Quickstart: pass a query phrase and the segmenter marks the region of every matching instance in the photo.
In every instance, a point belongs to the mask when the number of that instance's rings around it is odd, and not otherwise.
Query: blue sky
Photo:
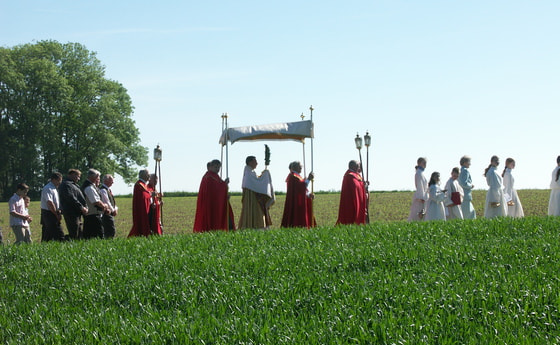
[[[445,181],[464,153],[473,157],[471,170],[476,188],[487,188],[482,174],[492,155],[516,158],[517,164],[514,174],[517,188],[547,188],[560,151],[557,125],[560,106],[560,47],[558,43],[560,1],[281,1],[149,1],[5,1],[0,1],[0,43],[6,47],[42,40],[82,43],[106,66],[106,77],[124,84],[135,106],[134,118],[141,134],[142,144],[152,150],[158,143],[163,147],[162,184],[164,191],[196,191],[209,159],[220,158],[221,113],[228,112],[230,127],[296,121],[302,112],[309,119],[309,106],[313,104],[315,125],[314,154],[315,190],[339,190],[349,160],[359,158],[352,139],[357,134],[372,133],[369,172],[372,190],[413,190],[416,157],[428,157],[427,175],[438,170]],[[271,172],[276,190],[284,190],[290,161],[303,160],[301,143],[271,141]],[[255,154],[264,169],[264,142],[236,143],[229,148],[230,190],[240,190],[245,156]],[[114,188],[117,193],[129,193],[132,188],[118,180]],[[310,169],[310,141],[306,142],[307,173]]]

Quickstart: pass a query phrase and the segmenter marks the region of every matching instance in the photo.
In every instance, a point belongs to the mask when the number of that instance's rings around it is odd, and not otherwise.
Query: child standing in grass
[[[427,165],[427,161],[425,157],[421,157],[417,159],[417,164],[415,168],[416,171],[415,176],[415,184],[416,190],[413,196],[413,198],[408,219],[408,221],[417,221],[422,220],[425,214],[425,202],[428,197],[428,182],[424,175],[424,171]]]
[[[503,187],[503,179],[497,171],[497,168],[499,164],[499,158],[496,156],[492,156],[490,164],[484,173],[489,187],[486,198],[484,216],[487,218],[502,217],[507,215],[506,202]]]
[[[15,235],[16,239],[15,244],[21,244],[22,242],[31,243],[29,224],[32,220],[28,213],[28,211],[25,200],[29,187],[23,183],[17,184],[16,193],[9,199],[10,225]]]
[[[504,190],[507,203],[507,215],[513,217],[524,217],[524,211],[516,190],[514,187],[514,179],[511,170],[515,168],[515,160],[512,158],[507,158],[505,164],[504,170],[502,174],[503,180]]]
[[[428,198],[426,210],[426,214],[423,220],[446,220],[445,213],[445,209],[443,201],[445,200],[445,190],[443,191],[439,188],[440,182],[440,172],[433,172],[430,179],[429,184],[428,191]]]
[[[463,195],[463,191],[460,186],[457,180],[459,176],[459,167],[454,167],[451,172],[451,176],[447,182],[445,187],[446,193],[445,203],[448,212],[447,219],[463,219],[462,211],[461,206]]]
[[[556,162],[557,160],[557,165],[553,171],[550,186],[551,191],[549,200],[548,211],[548,215],[553,216],[560,216],[560,156],[558,156]]]

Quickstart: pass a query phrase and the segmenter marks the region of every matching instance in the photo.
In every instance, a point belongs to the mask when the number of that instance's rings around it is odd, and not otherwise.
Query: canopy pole
[[[314,155],[313,146],[314,132],[313,113],[314,108],[313,108],[312,104],[309,109],[310,109],[310,115],[312,130],[312,135],[310,140],[311,144],[310,149],[311,158],[310,156],[311,162],[311,172],[314,173],[314,159],[313,161]],[[314,180],[312,180],[311,183],[311,193],[314,193]]]
[[[228,151],[229,147],[228,140],[229,142],[228,119],[228,114],[227,112],[224,114],[225,118],[225,127],[226,133],[225,137],[226,143],[226,179],[229,178],[229,153]]]
[[[221,145],[221,154],[220,161],[223,167],[224,161],[223,159],[224,155],[224,145]],[[225,125],[225,115],[223,112],[221,116],[222,122],[222,133],[224,133]],[[220,169],[220,178],[223,178],[223,169]]]
[[[306,159],[305,146],[305,142],[303,139],[302,143],[302,147],[303,161],[303,175],[304,177],[307,176],[306,169]]]
[[[305,143],[305,138],[303,138],[302,141],[302,147],[303,165],[303,175],[304,177],[307,176],[306,169],[306,160]],[[303,113],[303,111],[300,116],[302,120],[303,121],[305,117]]]

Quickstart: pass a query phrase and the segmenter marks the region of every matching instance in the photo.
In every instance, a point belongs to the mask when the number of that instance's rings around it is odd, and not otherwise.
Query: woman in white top
[[[428,182],[423,173],[426,167],[427,163],[426,158],[420,157],[417,161],[416,171],[415,176],[415,184],[416,190],[413,196],[412,205],[411,203],[409,218],[408,216],[408,221],[417,221],[421,220],[424,216],[425,212],[425,201],[427,200]]]
[[[486,196],[484,216],[487,218],[493,218],[507,215],[506,202],[504,194],[502,177],[498,174],[497,169],[499,162],[499,158],[496,156],[491,156],[491,163],[485,171],[484,175],[486,178],[489,189]]]
[[[429,184],[429,188],[428,199],[427,203],[426,214],[424,218],[426,221],[431,220],[445,220],[445,209],[443,201],[445,200],[445,190],[442,191],[439,187],[440,181],[440,176],[439,172],[433,172],[430,179]]]
[[[522,205],[519,199],[518,194],[514,186],[514,179],[511,172],[515,167],[515,160],[512,158],[507,158],[505,163],[505,167],[502,175],[503,179],[504,191],[507,204],[507,216],[514,217],[524,217],[524,213]]]
[[[463,198],[463,191],[459,184],[457,180],[459,176],[459,167],[454,167],[451,172],[451,176],[447,182],[445,188],[446,192],[445,205],[447,208],[447,219],[463,219],[461,205]]]
[[[550,185],[551,191],[548,210],[548,215],[555,216],[560,216],[560,159],[560,155],[557,158],[557,166],[552,173],[552,177]]]

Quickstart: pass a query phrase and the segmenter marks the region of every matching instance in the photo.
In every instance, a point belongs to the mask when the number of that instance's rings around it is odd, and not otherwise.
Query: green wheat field
[[[405,221],[412,196],[411,192],[371,193],[371,225],[335,227],[339,194],[318,194],[314,204],[318,227],[311,229],[279,229],[284,199],[280,195],[272,213],[274,225],[271,229],[191,234],[197,197],[167,197],[164,206],[164,237],[125,239],[130,228],[131,198],[119,198],[118,235],[114,240],[98,240],[40,244],[39,202],[31,204],[33,245],[12,246],[14,237],[8,225],[8,203],[0,203],[0,220],[5,244],[0,250],[0,342],[7,344],[549,344],[560,343],[560,217],[546,217],[549,190],[520,190],[520,195],[527,217],[522,219],[505,218],[489,220],[409,223]],[[483,214],[484,191],[474,191],[475,207],[479,216]],[[241,203],[239,195],[230,199],[237,217]]]

